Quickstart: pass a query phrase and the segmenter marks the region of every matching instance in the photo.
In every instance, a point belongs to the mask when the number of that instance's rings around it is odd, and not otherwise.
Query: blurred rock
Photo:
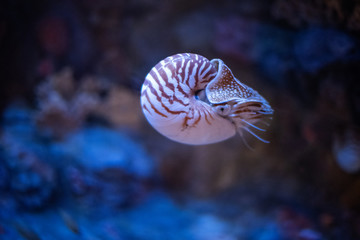
[[[70,192],[85,211],[89,211],[91,209],[96,208],[97,211],[111,211],[112,209],[125,208],[133,206],[142,202],[148,193],[150,186],[144,179],[137,178],[129,174],[118,168],[111,168],[101,171],[92,171],[79,167],[69,167],[66,172],[66,179]]]
[[[61,159],[69,159],[71,166],[67,168],[66,177],[70,187],[73,193],[81,198],[80,200],[92,206],[102,203],[106,206],[122,206],[135,203],[146,195],[147,190],[154,176],[154,168],[153,161],[140,145],[121,133],[109,129],[96,127],[87,128],[71,135],[62,142],[53,145],[52,149],[53,155]]]
[[[57,154],[67,158],[73,158],[80,166],[97,171],[101,171],[110,168],[118,168],[122,169],[126,172],[135,176],[144,178],[152,176],[154,173],[154,167],[152,159],[146,153],[142,146],[120,132],[106,128],[100,127],[89,127],[75,133],[66,138],[63,142],[55,143],[52,150]]]
[[[65,20],[55,16],[51,16],[42,20],[39,24],[38,29],[38,39],[40,44],[44,49],[46,51],[50,54],[56,56],[60,56],[64,54],[68,50],[69,44],[69,29],[66,25]]]
[[[211,41],[208,41],[213,38],[214,32],[214,19],[213,17],[214,13],[210,11],[197,11],[197,12],[183,16],[182,19],[179,19],[176,26],[174,28],[174,33],[176,41],[178,44],[181,51],[185,52],[189,52],[201,54],[211,51]]]
[[[323,115],[323,124],[325,124],[325,118],[331,118],[334,122],[343,123],[339,125],[344,125],[344,123],[351,122],[352,116],[351,111],[348,99],[353,97],[354,93],[346,86],[346,82],[350,82],[352,77],[346,76],[340,72],[326,71],[326,73],[319,83],[319,88],[317,94],[315,98],[317,110],[316,111],[318,115]]]
[[[37,209],[42,209],[50,203],[56,191],[57,185],[57,174],[54,168],[49,164],[46,147],[38,137],[33,117],[34,112],[27,108],[21,104],[14,104],[6,109],[3,115],[2,122],[2,132],[0,136],[0,146],[2,162],[2,167],[7,170],[7,179],[8,184],[6,189],[7,195],[15,200],[18,207],[32,210]]]
[[[82,19],[83,17],[82,12],[77,9],[74,2],[70,1],[63,1],[59,2],[49,2],[49,5],[45,12],[39,19],[35,29],[39,54],[38,73],[40,77],[45,78],[56,71],[70,65],[77,75],[87,74],[87,70],[92,66],[95,61],[94,57],[97,49],[93,42],[93,38]]]
[[[330,0],[332,1],[324,0],[312,1],[290,0],[276,0],[273,4],[271,11],[273,16],[278,19],[284,20],[290,25],[298,27],[306,25],[330,25],[337,26],[341,25],[344,21],[346,16],[346,10],[342,1],[340,0]]]
[[[122,87],[117,87],[113,86],[109,91],[107,95],[103,101],[94,109],[93,114],[105,119],[113,126],[116,128],[124,128],[137,131],[140,129],[142,122],[142,114],[140,104],[140,99],[138,95],[134,92]]]
[[[287,84],[286,82],[293,72],[297,72],[294,56],[293,56],[294,32],[289,30],[280,28],[275,25],[261,23],[255,44],[259,46],[256,47],[256,63],[266,78],[271,80],[279,86],[283,86]]]
[[[354,130],[348,129],[343,136],[337,136],[334,141],[333,148],[333,152],[336,161],[340,168],[344,171],[348,173],[357,173],[360,169],[360,135]]]
[[[348,20],[347,27],[351,30],[356,30],[356,31],[360,30],[360,3],[356,3],[355,8],[354,6],[353,11],[350,18]]]
[[[313,28],[312,28],[299,32],[296,42],[294,44],[294,53],[296,58],[303,70],[307,72],[313,73],[319,70],[325,66],[336,61],[345,60],[347,56],[354,47],[354,42],[352,38],[348,35],[346,33],[331,29]]]
[[[46,179],[42,176],[35,172],[23,170],[19,171],[14,170],[13,175],[11,183],[11,190],[17,200],[21,206],[30,209],[38,209],[44,207],[49,201],[53,193],[54,189],[54,184]]]
[[[4,157],[2,152],[0,152],[0,191],[3,191],[7,189],[8,187],[9,177],[10,179],[9,175],[7,167],[6,168]]]
[[[34,112],[21,103],[14,103],[7,106],[3,113],[1,121],[2,125],[3,132],[5,133],[7,132],[13,134],[13,135],[22,139],[27,139],[32,138],[35,131],[35,126],[33,116]]]
[[[217,19],[215,23],[215,31],[213,40],[213,44],[215,49],[219,54],[237,59],[243,63],[248,64],[252,62],[258,58],[257,49],[258,45],[256,44],[258,40],[259,27],[260,27],[258,22],[237,16],[227,16],[229,17]]]
[[[305,229],[301,230],[298,234],[298,238],[302,240],[321,240],[322,238],[321,234],[317,232],[312,229]]]
[[[232,232],[232,230],[229,225],[220,219],[214,216],[208,215],[205,215],[198,217],[196,221],[191,228],[191,230],[193,233],[194,238],[198,240],[215,240],[219,239],[228,240],[233,240],[238,239],[235,233]]]
[[[20,207],[24,207],[27,209],[40,209],[46,206],[51,200],[57,185],[57,178],[54,169],[44,161],[40,160],[31,146],[24,146],[22,142],[14,136],[10,134],[3,134],[0,145],[3,152],[7,167],[9,170],[9,189],[10,193],[16,200]]]
[[[46,136],[53,138],[63,138],[68,134],[83,127],[89,118],[95,116],[99,119],[102,119],[109,124],[115,127],[119,127],[135,129],[139,127],[141,112],[139,98],[130,91],[113,85],[103,79],[90,76],[82,78],[79,82],[75,80],[71,69],[65,68],[64,70],[51,76],[48,80],[39,85],[37,90],[38,110],[35,115],[37,126],[42,132]]]
[[[284,85],[291,72],[297,70],[293,52],[294,32],[280,28],[274,25],[235,15],[221,18],[215,19],[215,36],[213,44],[216,51],[222,56],[235,60],[236,68],[242,68],[252,66],[258,66],[264,76],[279,85]]]
[[[236,153],[225,150],[228,148],[224,144],[220,144],[213,146],[200,146],[196,148],[192,148],[188,146],[180,146],[177,144],[170,145],[160,156],[159,163],[159,171],[161,176],[164,180],[164,183],[169,190],[180,193],[183,192],[190,193],[196,196],[201,197],[210,196],[230,187],[238,180],[239,167],[240,163]]]
[[[312,223],[310,219],[300,213],[298,213],[294,210],[289,208],[284,208],[279,210],[277,220],[283,235],[285,239],[289,239],[310,240],[318,240],[322,239],[321,234],[317,232],[314,228]]]
[[[97,95],[87,92],[81,92],[76,89],[73,77],[72,69],[67,68],[62,71],[50,77],[49,80],[38,86],[37,94],[38,106],[39,110],[36,114],[36,121],[38,126],[44,133],[44,135],[48,135],[49,137],[60,138],[67,135],[68,133],[81,127],[90,111],[92,111],[99,102],[99,99]]]

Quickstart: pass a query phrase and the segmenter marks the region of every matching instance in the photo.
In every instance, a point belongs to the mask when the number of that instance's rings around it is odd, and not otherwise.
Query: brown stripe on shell
[[[189,88],[191,88],[190,83],[190,77],[192,74],[193,68],[195,67],[195,63],[191,60],[187,60],[189,61],[189,67],[187,77],[186,82],[185,82],[188,87],[189,85]]]
[[[178,91],[182,93],[186,98],[189,98],[189,94],[185,92],[183,88],[181,87],[180,82],[177,78],[179,77],[174,78],[177,80],[178,80],[179,84],[177,86]]]
[[[155,80],[158,85],[159,85],[159,89],[163,97],[167,98],[168,99],[170,104],[173,104],[174,100],[175,101],[184,106],[188,106],[189,104],[186,103],[176,97],[176,94],[173,94],[170,96],[166,94],[164,89],[160,82],[157,78],[154,77],[157,77],[152,75],[155,73],[151,73],[154,71],[150,71],[152,72],[150,73]],[[159,73],[165,83],[165,86],[169,88],[172,92],[175,92],[175,86],[169,82],[165,71],[162,67],[161,69],[158,70]]]
[[[166,111],[173,114],[185,113],[185,111],[173,111],[169,109],[169,108],[165,106],[161,98],[158,94],[157,92],[151,84],[148,85],[148,86],[151,92],[156,98],[157,100]]]
[[[145,104],[142,104],[142,108],[147,111],[151,116],[152,114],[148,108],[147,108]]]
[[[159,115],[163,116],[163,117],[167,118],[168,116],[162,113],[156,109],[152,102],[151,103],[147,90],[145,93],[145,96],[147,100],[151,107],[155,112],[156,113]]]

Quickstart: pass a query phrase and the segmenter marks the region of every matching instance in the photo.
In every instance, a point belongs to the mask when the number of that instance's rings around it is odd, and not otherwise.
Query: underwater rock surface
[[[146,153],[142,146],[120,132],[117,132],[111,129],[100,127],[88,127],[72,134],[65,139],[60,143],[54,143],[52,150],[57,157],[62,158],[69,158],[73,159],[75,164],[96,171],[101,171],[110,168],[119,168],[128,173],[140,178],[151,177],[154,173],[154,162]]]

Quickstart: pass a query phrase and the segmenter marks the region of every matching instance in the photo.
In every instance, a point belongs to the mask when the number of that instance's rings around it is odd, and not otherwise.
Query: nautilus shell
[[[185,53],[171,56],[159,62],[147,75],[141,89],[141,104],[144,115],[152,126],[161,134],[175,141],[186,144],[197,145],[214,143],[225,140],[233,136],[238,132],[242,134],[243,129],[263,141],[267,142],[254,133],[251,128],[261,132],[265,130],[255,125],[255,124],[274,112],[267,101],[256,91],[242,83],[234,77],[230,69],[219,59],[210,60],[197,54]]]

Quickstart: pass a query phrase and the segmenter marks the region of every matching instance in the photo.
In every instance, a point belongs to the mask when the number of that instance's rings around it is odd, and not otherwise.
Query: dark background
[[[0,239],[272,239],[360,239],[360,44],[360,2],[335,0],[211,1],[196,0],[188,1],[122,0],[36,1],[6,0],[0,2],[0,110],[2,114],[0,135]],[[184,52],[197,53],[210,59],[221,58],[240,81],[252,87],[268,100],[275,112],[267,133],[260,135],[272,143],[266,144],[248,136],[246,140],[253,150],[248,148],[238,136],[221,143],[205,146],[187,146],[170,141],[153,130],[142,114],[139,101],[140,89],[146,75],[155,64],[168,56]]]

